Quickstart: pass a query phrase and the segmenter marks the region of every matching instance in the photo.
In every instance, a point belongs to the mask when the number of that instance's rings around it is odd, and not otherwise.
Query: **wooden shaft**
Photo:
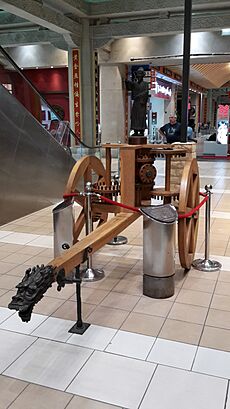
[[[127,227],[139,217],[140,217],[140,213],[128,213],[122,212],[105,223],[97,228],[97,229],[85,237],[75,244],[69,249],[64,252],[61,256],[57,257],[47,264],[56,268],[56,272],[63,268],[65,269],[65,273],[66,275],[72,271],[73,271],[75,267],[82,263],[85,259],[85,252],[87,248],[90,248],[91,255],[98,250],[111,240]]]

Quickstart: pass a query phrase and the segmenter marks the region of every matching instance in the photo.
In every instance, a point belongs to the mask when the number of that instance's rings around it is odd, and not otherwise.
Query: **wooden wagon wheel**
[[[84,191],[84,187],[87,182],[104,182],[106,177],[106,172],[104,167],[101,161],[97,157],[93,156],[86,156],[77,161],[70,174],[65,190],[65,194],[78,193],[81,191]],[[85,222],[85,209],[84,211],[85,198],[82,196],[76,196],[75,200],[82,208],[80,214],[75,223],[73,235],[74,235],[74,243],[77,241],[82,229],[83,229]],[[98,226],[106,221],[108,217],[108,213],[102,212],[93,212],[93,221],[99,221]]]
[[[199,204],[199,172],[197,163],[196,159],[192,159],[191,161],[187,161],[184,168],[181,181],[179,197],[179,201],[178,212],[180,216],[187,213]],[[191,217],[187,218],[182,218],[178,219],[178,245],[179,255],[181,266],[187,270],[191,268],[192,260],[193,262],[196,247],[198,228],[198,219],[199,215],[198,212]]]

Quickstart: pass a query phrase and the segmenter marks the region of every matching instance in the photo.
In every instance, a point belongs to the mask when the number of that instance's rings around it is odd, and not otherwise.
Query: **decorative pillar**
[[[93,45],[89,23],[89,19],[82,19],[82,26],[81,49],[80,67],[81,85],[82,116],[81,137],[83,142],[90,146],[95,145],[96,139],[96,135],[95,124],[96,120],[95,115],[95,71],[94,60]]]
[[[213,106],[212,93],[212,89],[210,89],[208,90],[207,99],[207,122],[210,122],[212,125],[212,120]]]

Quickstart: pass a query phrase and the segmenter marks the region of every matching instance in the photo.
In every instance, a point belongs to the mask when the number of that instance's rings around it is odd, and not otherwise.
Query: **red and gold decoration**
[[[75,134],[81,138],[81,104],[80,83],[80,50],[78,49],[74,49],[72,50],[73,74],[73,90],[74,112],[74,128]]]
[[[95,125],[96,139],[96,143],[100,143],[99,139],[100,139],[99,131],[100,117],[100,97],[99,78],[99,72],[98,57],[98,53],[96,50],[94,53],[94,70],[95,90]]]
[[[152,67],[150,67],[150,89],[155,90],[156,90],[156,83],[157,85],[156,78],[156,70]]]

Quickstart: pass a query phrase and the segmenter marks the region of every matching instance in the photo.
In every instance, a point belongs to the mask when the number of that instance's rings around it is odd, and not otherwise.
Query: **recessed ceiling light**
[[[50,68],[54,68],[52,65]]]

